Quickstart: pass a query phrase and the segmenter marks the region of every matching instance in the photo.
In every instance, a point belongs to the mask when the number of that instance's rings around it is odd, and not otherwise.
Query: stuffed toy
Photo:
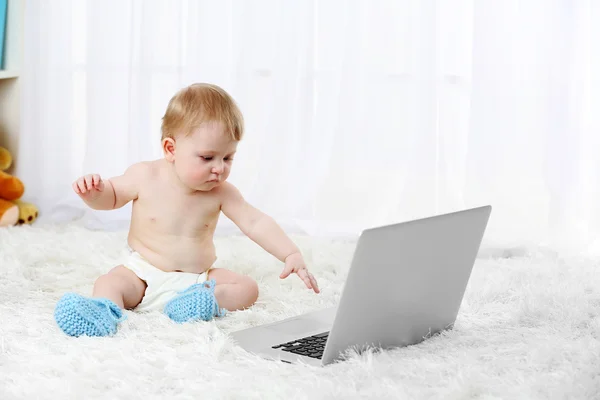
[[[36,206],[30,203],[24,202],[20,200],[25,190],[23,182],[17,178],[5,172],[12,164],[12,156],[8,150],[0,146],[0,227],[10,226],[23,223],[32,224],[38,215],[38,210]]]

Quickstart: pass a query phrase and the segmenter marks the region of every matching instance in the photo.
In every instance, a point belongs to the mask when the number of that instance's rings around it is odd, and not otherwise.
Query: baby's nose
[[[221,160],[221,162],[217,162],[215,166],[213,166],[213,172],[216,173],[222,173],[224,169],[224,164]]]

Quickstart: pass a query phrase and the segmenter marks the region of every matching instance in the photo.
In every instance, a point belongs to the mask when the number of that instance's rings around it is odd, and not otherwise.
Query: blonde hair
[[[224,124],[226,131],[234,141],[241,141],[244,131],[244,123],[242,114],[234,100],[226,91],[217,85],[205,83],[196,83],[179,90],[169,101],[166,111],[162,119],[162,140],[169,137],[174,138],[180,134],[188,135],[204,122],[220,122]]]

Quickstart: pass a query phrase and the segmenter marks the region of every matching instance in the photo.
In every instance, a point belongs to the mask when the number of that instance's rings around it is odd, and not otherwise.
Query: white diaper
[[[135,309],[137,311],[151,311],[156,310],[163,311],[165,304],[177,295],[179,291],[185,290],[193,284],[206,282],[207,276],[207,271],[201,274],[182,272],[165,272],[155,267],[151,264],[138,253],[131,250],[129,255],[123,264],[127,268],[134,272],[140,279],[146,282],[147,286],[144,297],[141,302]]]

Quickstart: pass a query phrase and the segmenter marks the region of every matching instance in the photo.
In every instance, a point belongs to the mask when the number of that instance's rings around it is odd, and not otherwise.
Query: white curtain
[[[207,81],[221,85],[235,97],[246,117],[247,129],[230,178],[254,205],[278,219],[287,230],[315,235],[355,234],[362,228],[489,204],[494,206],[485,240],[506,245],[533,243],[580,251],[598,249],[600,231],[600,27],[600,3],[595,1],[497,0],[378,0],[374,1],[186,0],[27,0],[26,5],[26,38],[22,126],[18,172],[27,185],[27,197],[41,205],[43,219],[55,221],[83,216],[103,228],[129,219],[129,206],[116,212],[90,212],[72,192],[70,184],[80,174],[97,172],[106,177],[121,173],[131,163],[161,156],[159,138],[160,120],[169,99],[177,89],[192,82]],[[231,226],[223,216],[220,233]]]

